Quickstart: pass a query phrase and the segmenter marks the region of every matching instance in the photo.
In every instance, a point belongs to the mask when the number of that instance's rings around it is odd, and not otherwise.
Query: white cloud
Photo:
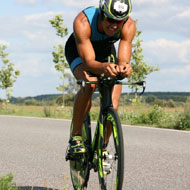
[[[171,0],[159,0],[161,1],[153,0],[135,0],[131,3],[133,3],[137,5],[142,5],[147,4],[152,5],[150,4],[156,5],[160,5],[160,4],[169,2]]]
[[[24,19],[28,22],[33,21],[37,21],[46,19],[47,20],[52,17],[56,15],[57,13],[58,15],[58,13],[50,11],[50,12],[41,13],[37,14],[33,14],[24,16]]]
[[[14,0],[15,2],[15,3],[23,5],[38,5],[36,4],[41,5],[39,4],[43,3],[43,5],[48,5],[46,6],[58,4],[63,5],[67,7],[81,9],[91,5],[97,5],[99,4],[99,0],[90,0],[92,1],[84,0],[77,1],[75,0],[68,0],[70,1],[66,0]]]
[[[77,1],[75,0],[71,0],[67,1],[66,0],[64,1],[64,5],[65,5],[69,7],[73,7],[74,9],[74,7],[80,9],[85,8],[89,6],[99,5],[99,1],[97,0],[90,0],[92,1],[84,0]]]
[[[182,18],[190,19],[190,9],[186,10],[185,10],[178,14],[177,17],[181,18],[184,19]]]
[[[17,4],[33,5],[37,3],[37,0],[15,0],[13,1]]]
[[[180,66],[180,68],[178,64],[177,66],[174,67],[176,68],[169,68],[160,70],[160,73],[166,75],[171,74],[169,75],[173,74],[171,75],[182,78],[189,76],[190,70],[190,65]]]
[[[13,57],[18,59],[16,63],[14,62],[16,68],[20,70],[22,77],[39,77],[45,75],[55,75],[56,72],[55,71],[53,61],[50,61],[54,59],[53,58],[51,54],[47,55],[49,54],[44,55],[42,54],[28,53],[29,54],[24,53],[26,54],[16,56],[15,54],[12,54]]]
[[[190,25],[186,24],[189,22],[190,16],[190,1],[186,1],[184,0],[180,1],[174,0],[164,0],[160,1],[154,0],[134,0],[133,2],[133,6],[132,17],[140,20],[141,26],[143,31],[148,31],[163,32],[168,31],[166,32],[174,33],[179,36],[183,37],[185,36],[189,38],[190,36]]]
[[[21,75],[27,77],[38,77],[42,76],[46,74],[55,75],[56,72],[54,68],[52,53],[54,45],[59,44],[64,44],[66,40],[56,36],[56,31],[49,22],[49,19],[61,12],[44,12],[46,13],[35,14],[23,16],[8,17],[5,19],[0,20],[1,27],[3,26],[0,32],[0,36],[3,36],[4,39],[7,38],[7,40],[1,40],[0,44],[11,44],[8,51],[10,54],[10,59],[21,72]],[[68,13],[64,12],[70,17],[73,13]],[[10,40],[10,43],[6,42]]]
[[[162,64],[172,64],[176,63],[181,64],[185,64],[190,63],[190,40],[187,40],[179,42],[170,40],[162,39],[157,39],[157,40],[144,43],[143,45],[146,55],[148,55],[148,59],[155,60],[157,63]]]

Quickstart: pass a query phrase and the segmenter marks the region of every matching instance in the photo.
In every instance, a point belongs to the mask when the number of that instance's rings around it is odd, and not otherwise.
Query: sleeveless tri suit
[[[108,56],[112,56],[112,61],[114,58],[114,60],[117,65],[116,51],[114,45],[114,43],[120,39],[120,31],[113,36],[110,37],[98,31],[98,22],[99,8],[95,7],[90,7],[83,10],[83,12],[87,18],[91,28],[91,35],[90,40],[92,44],[96,56],[96,60],[102,62],[108,61]],[[77,49],[74,34],[72,33],[66,43],[65,48],[65,55],[68,62],[70,66],[72,73],[76,67],[83,62],[79,55]]]

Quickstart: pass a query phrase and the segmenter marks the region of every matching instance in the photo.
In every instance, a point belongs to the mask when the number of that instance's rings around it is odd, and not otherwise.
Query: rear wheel
[[[123,137],[121,125],[120,120],[116,111],[112,108],[108,108],[104,116],[103,117],[103,135],[99,135],[101,136],[99,142],[99,177],[100,185],[102,190],[122,190],[123,179],[124,175],[124,152]],[[102,152],[105,152],[109,154],[105,154]]]
[[[74,190],[82,190],[86,189],[89,177],[90,169],[89,165],[89,161],[88,148],[87,148],[89,141],[88,132],[89,134],[89,129],[87,125],[87,121],[85,121],[83,125],[82,134],[83,142],[85,143],[86,151],[88,151],[84,154],[80,154],[76,156],[70,155],[70,160],[69,158],[70,164],[70,172],[72,184],[73,184]],[[72,126],[71,128],[71,135],[72,133]]]

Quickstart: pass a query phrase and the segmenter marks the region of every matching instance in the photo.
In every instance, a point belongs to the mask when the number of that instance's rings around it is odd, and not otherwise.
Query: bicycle
[[[126,82],[122,82],[120,76],[113,78],[109,78],[101,76],[98,76],[98,81],[90,82],[80,80],[76,82],[83,87],[87,84],[96,84],[100,95],[100,107],[99,116],[94,134],[93,142],[91,136],[91,127],[90,114],[88,114],[84,122],[82,130],[82,136],[86,149],[87,150],[85,154],[82,154],[76,157],[67,150],[66,159],[70,161],[70,171],[72,183],[75,190],[82,190],[87,189],[90,172],[91,169],[98,173],[99,179],[99,188],[102,190],[122,190],[122,187],[124,175],[124,149],[122,128],[118,114],[114,109],[112,103],[112,90],[115,84],[128,85],[138,85],[143,86],[143,90],[141,94],[143,94],[145,89],[146,85],[145,81],[136,82],[132,83]],[[107,174],[104,170],[103,161],[107,160],[111,167],[111,172]],[[109,153],[107,156],[103,154],[107,138],[107,134],[109,137],[109,141],[106,148]],[[72,123],[71,125],[71,134],[72,132]]]

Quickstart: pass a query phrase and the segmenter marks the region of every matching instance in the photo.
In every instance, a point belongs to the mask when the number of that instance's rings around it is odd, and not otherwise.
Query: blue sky
[[[9,55],[10,60],[15,64],[15,68],[19,69],[21,73],[13,87],[13,96],[18,97],[35,96],[35,95],[59,93],[56,88],[61,82],[59,73],[54,68],[51,52],[53,51],[53,46],[60,43],[64,44],[69,35],[64,40],[57,37],[54,30],[49,23],[48,20],[59,14],[63,14],[64,22],[69,30],[69,34],[72,32],[72,23],[77,13],[86,7],[92,5],[98,5],[99,0],[83,0],[79,1],[71,0],[8,0],[0,2],[0,43],[8,45],[7,51]],[[161,91],[165,92],[180,91],[190,92],[190,87],[189,83],[190,77],[190,26],[189,22],[190,18],[190,1],[184,0],[132,0],[133,8],[131,17],[138,20],[138,28],[143,32],[141,36],[143,43],[142,43],[144,59],[150,66],[160,66],[160,71],[147,75],[147,91]],[[4,97],[5,92],[0,89],[0,98]]]

